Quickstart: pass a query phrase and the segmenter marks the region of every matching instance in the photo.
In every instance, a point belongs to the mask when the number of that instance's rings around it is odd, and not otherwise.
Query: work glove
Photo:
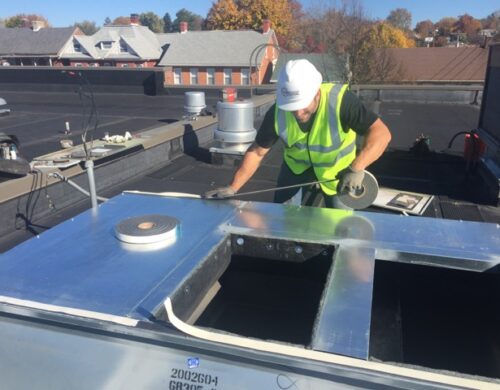
[[[342,192],[346,190],[350,192],[357,190],[362,190],[362,184],[365,174],[363,170],[356,171],[350,166],[344,170],[338,175],[340,180],[337,188],[338,192]]]
[[[234,196],[237,192],[230,186],[224,186],[226,187],[221,187],[214,190],[207,191],[204,195],[204,198],[209,199],[222,199]]]

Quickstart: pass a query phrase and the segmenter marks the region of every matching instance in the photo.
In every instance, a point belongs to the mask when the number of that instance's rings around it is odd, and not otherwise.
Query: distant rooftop
[[[237,31],[230,31],[214,30],[212,31],[189,31],[185,33],[180,33],[158,34],[162,42],[169,45],[168,49],[159,63],[160,66],[248,66],[250,62],[250,53],[260,45],[268,43],[271,38],[277,43],[273,30],[265,34],[253,30]],[[262,50],[259,55],[258,62],[259,64],[266,51]]]
[[[392,56],[394,62],[400,66],[400,81],[413,81],[417,82],[432,81],[471,82],[475,81],[480,82],[484,81],[488,57],[488,50],[480,47],[431,47],[429,48],[401,48],[383,49]]]
[[[0,55],[57,55],[61,49],[71,37],[75,30],[74,26],[64,28],[43,28],[38,31],[34,31],[28,28],[8,28],[2,29],[0,36]]]

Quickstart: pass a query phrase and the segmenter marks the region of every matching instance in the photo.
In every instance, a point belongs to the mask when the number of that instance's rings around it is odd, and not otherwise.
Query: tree
[[[417,34],[422,38],[433,36],[435,28],[434,27],[434,23],[430,20],[425,20],[417,23],[414,31]]]
[[[287,51],[297,51],[300,49],[303,36],[302,32],[304,23],[306,21],[305,16],[301,3],[295,0],[288,0],[289,7],[291,14],[291,24],[295,28],[290,28],[288,34],[285,36],[281,35],[277,35],[279,45]],[[323,48],[324,50],[324,45],[322,44]]]
[[[164,25],[163,30],[165,33],[169,33],[172,32],[172,22],[170,14],[167,11],[163,17],[163,21]]]
[[[291,27],[292,19],[292,14],[288,0],[238,0],[238,5],[242,16],[244,27],[256,30],[261,29],[263,21],[267,19],[272,22],[272,28],[278,36],[288,36]]]
[[[358,67],[354,70],[357,82],[382,81],[391,80],[395,80],[400,77],[402,71],[392,56],[391,51],[385,50],[391,48],[409,48],[415,46],[415,41],[407,37],[405,31],[399,29],[388,23],[380,22],[372,25],[363,41],[360,49]]]
[[[471,40],[477,37],[479,31],[482,27],[481,22],[468,14],[460,15],[455,25],[455,32],[462,33],[466,34],[468,40]]]
[[[207,29],[212,30],[236,30],[244,28],[243,19],[240,11],[233,0],[219,0],[213,3],[207,15],[206,24]]]
[[[183,8],[176,13],[176,19],[173,21],[172,26],[173,31],[178,31],[180,30],[179,26],[181,21],[187,22],[189,30],[193,30],[198,31],[202,29],[204,22],[203,18],[199,15],[187,10],[188,9]]]
[[[395,27],[406,31],[410,30],[412,22],[412,15],[407,9],[403,8],[398,8],[391,11],[389,15],[386,20],[389,23]]]
[[[84,20],[80,22],[76,22],[74,25],[75,29],[77,27],[86,35],[92,35],[97,32],[98,28],[95,22],[86,20]]]
[[[11,28],[20,27],[31,27],[31,23],[34,21],[40,21],[44,22],[46,27],[50,27],[50,23],[48,21],[44,16],[37,14],[18,14],[5,19],[5,27]]]
[[[152,12],[149,12],[145,13],[140,13],[139,18],[141,25],[146,26],[152,31],[156,33],[159,33],[164,31],[164,22],[159,16]]]
[[[108,17],[106,17],[104,21],[104,25],[108,25],[112,23],[111,19]]]
[[[131,21],[130,22],[130,17],[126,16],[120,16],[116,18],[112,21],[113,26],[114,25],[130,25]]]
[[[455,25],[457,21],[457,19],[453,17],[447,17],[440,19],[435,25],[435,26],[438,30],[438,35],[446,37],[450,35],[450,34],[454,32]]]

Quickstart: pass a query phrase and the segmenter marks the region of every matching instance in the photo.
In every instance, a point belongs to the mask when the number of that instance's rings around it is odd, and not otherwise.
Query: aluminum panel
[[[369,358],[369,345],[371,314],[375,261],[375,253],[374,249],[358,248],[344,248],[340,247],[336,253],[332,272],[326,287],[312,341],[312,349],[365,359]]]
[[[248,202],[240,205],[237,213],[222,229],[235,234],[253,235],[265,237],[284,238],[291,240],[376,248],[376,259],[396,261],[401,261],[463,269],[481,271],[489,269],[500,263],[500,225],[491,223],[469,222],[367,212],[353,211],[253,202]]]
[[[206,255],[224,236],[216,227],[233,211],[233,206],[229,203],[139,195],[123,194],[101,205],[96,213],[87,211],[14,248],[0,256],[0,295],[50,304],[137,318],[148,317],[150,313]],[[114,226],[125,218],[147,214],[161,214],[177,218],[180,222],[180,236],[174,244],[162,249],[147,251],[130,250],[114,236]],[[144,307],[140,303],[152,295],[158,296],[156,302],[150,302]],[[175,271],[176,278],[168,278]]]

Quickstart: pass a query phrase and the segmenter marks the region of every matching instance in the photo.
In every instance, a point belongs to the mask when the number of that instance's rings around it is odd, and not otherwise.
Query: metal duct
[[[214,137],[216,141],[225,144],[227,143],[232,144],[250,143],[255,139],[256,131],[253,125],[254,121],[254,105],[252,101],[238,101],[236,102],[219,102],[217,105],[218,119],[219,117],[218,127],[215,131]]]
[[[205,99],[205,93],[196,91],[194,92],[185,92],[184,97],[184,111],[189,115],[199,115],[206,106]]]

